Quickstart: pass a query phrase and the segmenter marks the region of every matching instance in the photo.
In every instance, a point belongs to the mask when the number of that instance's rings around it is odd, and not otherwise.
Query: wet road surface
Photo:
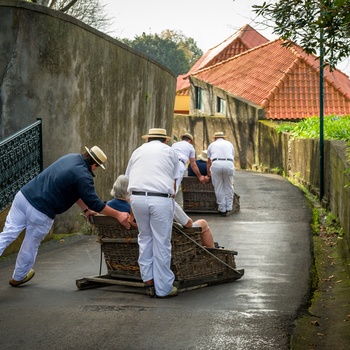
[[[140,290],[117,286],[107,286],[86,290],[77,290],[75,283],[76,278],[99,275],[100,249],[95,236],[78,235],[67,239],[63,243],[51,241],[42,245],[34,268],[37,275],[28,283],[15,289],[7,284],[14,266],[15,255],[0,263],[0,335],[1,349],[135,349],[172,349],[233,349],[252,350],[289,349],[289,341],[297,311],[307,301],[309,268],[311,262],[310,237],[310,210],[302,192],[280,176],[246,171],[237,171],[235,177],[235,189],[240,196],[241,210],[225,218],[214,214],[190,215],[193,219],[205,217],[209,223],[215,238],[221,246],[238,251],[236,258],[237,269],[245,269],[245,275],[237,281],[181,293],[175,298],[161,300],[149,298]]]

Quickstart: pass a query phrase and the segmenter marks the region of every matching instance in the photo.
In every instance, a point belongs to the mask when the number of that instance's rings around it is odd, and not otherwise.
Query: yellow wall
[[[188,114],[189,112],[190,100],[189,96],[180,96],[178,94],[175,98],[175,102],[174,111],[175,113],[184,114]]]

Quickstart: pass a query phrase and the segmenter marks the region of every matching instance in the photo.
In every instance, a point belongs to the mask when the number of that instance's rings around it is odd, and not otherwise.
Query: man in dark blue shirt
[[[48,233],[54,221],[55,216],[66,211],[75,203],[83,210],[86,216],[98,213],[114,217],[126,228],[130,228],[129,214],[115,210],[104,203],[96,194],[93,179],[95,169],[99,167],[103,168],[107,157],[99,147],[95,146],[90,149],[86,147],[86,152],[82,154],[69,154],[60,158],[24,186],[16,195],[7,217],[4,229],[0,236],[0,256],[6,247],[16,239],[25,228],[26,233],[17,257],[14,273],[9,283],[15,287],[29,281],[34,275],[33,267],[39,246],[42,240]]]

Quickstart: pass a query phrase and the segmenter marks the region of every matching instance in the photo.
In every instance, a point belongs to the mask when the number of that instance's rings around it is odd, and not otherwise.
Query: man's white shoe
[[[17,281],[12,278],[10,279],[9,284],[14,287],[16,287],[27,282],[33,278],[35,274],[35,272],[32,268],[27,274],[24,279],[20,280],[22,281]]]
[[[162,298],[161,299],[174,297],[178,295],[178,291],[176,287],[173,286],[171,291],[168,295],[164,296],[157,296],[159,295],[155,296],[158,298]]]

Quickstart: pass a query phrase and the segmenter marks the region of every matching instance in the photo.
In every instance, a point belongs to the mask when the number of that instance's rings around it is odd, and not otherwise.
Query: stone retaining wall
[[[0,0],[0,140],[7,137],[41,118],[43,122],[43,159],[45,168],[62,155],[69,153],[80,153],[85,151],[84,146],[99,145],[107,154],[106,171],[97,170],[95,182],[98,195],[105,200],[110,200],[110,190],[117,176],[125,172],[127,163],[132,151],[145,141],[140,137],[152,127],[166,128],[170,133],[172,128],[174,103],[176,86],[176,77],[165,67],[141,53],[65,14],[29,2],[10,0]],[[64,214],[58,215],[53,228],[54,232],[75,232],[80,229],[82,221],[79,217],[79,211],[75,206]]]
[[[320,161],[319,139],[292,139],[287,133],[277,133],[275,130],[276,124],[263,122],[259,122],[259,145],[258,164],[261,164],[270,169],[281,167],[287,176],[306,187],[312,193],[319,194],[320,176],[320,171],[319,167]],[[323,174],[324,182],[324,193],[323,202],[332,213],[339,219],[340,223],[343,228],[346,239],[350,242],[350,188],[346,188],[346,184],[350,184],[350,175],[344,171],[350,166],[346,159],[346,142],[342,141],[328,140],[324,140],[324,170]]]

